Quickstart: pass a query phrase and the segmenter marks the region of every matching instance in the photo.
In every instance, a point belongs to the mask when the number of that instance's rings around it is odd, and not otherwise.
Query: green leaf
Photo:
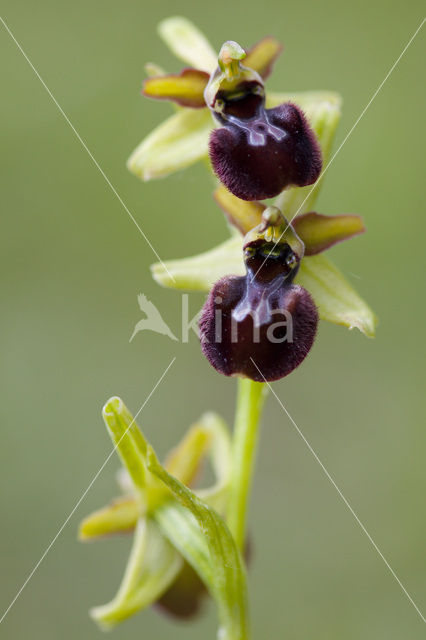
[[[209,135],[213,127],[213,122],[208,109],[182,109],[166,120],[149,134],[134,151],[127,162],[127,166],[129,170],[144,181],[163,177],[186,167],[207,156]]]
[[[355,327],[369,337],[374,337],[377,322],[377,318],[369,306],[362,300],[339,270],[323,255],[306,257],[302,260],[299,272],[296,278],[296,282],[305,287],[312,295],[319,311],[320,318],[351,329]]]
[[[102,627],[106,629],[110,628],[156,601],[172,583],[183,566],[183,561],[181,556],[167,539],[163,536],[157,523],[150,519],[141,518],[137,524],[132,549],[121,586],[114,599],[108,604],[93,608],[90,613],[94,620]]]
[[[160,36],[166,44],[176,56],[193,67],[211,73],[217,68],[217,55],[205,36],[192,22],[182,17],[177,16],[164,19],[158,26],[158,31]]]
[[[148,448],[148,467],[150,471],[163,481],[183,507],[187,509],[197,522],[199,529],[198,546],[192,540],[190,545],[184,544],[181,551],[189,563],[202,574],[207,586],[217,602],[221,627],[218,633],[219,640],[248,640],[247,596],[245,572],[240,553],[230,532],[225,522],[214,510],[201,500],[189,489],[166,471],[159,462],[152,448]],[[198,548],[200,557],[204,559],[203,569],[200,563],[194,564],[193,548]],[[170,530],[170,535],[175,536],[176,526]],[[208,556],[203,548],[203,544],[207,546]],[[189,526],[190,519],[186,518]]]

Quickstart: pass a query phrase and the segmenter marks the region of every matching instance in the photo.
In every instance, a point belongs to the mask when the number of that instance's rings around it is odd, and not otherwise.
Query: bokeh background
[[[141,333],[129,344],[130,333],[141,316],[135,296],[142,291],[155,302],[175,331],[180,329],[180,294],[162,289],[151,280],[148,266],[156,259],[6,31],[0,28],[2,98],[0,102],[2,203],[0,269],[1,290],[0,605],[5,610],[112,448],[99,414],[107,397],[117,393],[136,412],[174,355],[177,360],[145,408],[140,421],[161,455],[177,441],[189,424],[210,407],[232,421],[236,382],[217,375],[202,357],[195,336],[187,346],[155,334]],[[369,232],[329,254],[381,317],[376,340],[323,322],[311,356],[292,376],[274,385],[277,393],[419,607],[426,610],[425,504],[426,454],[424,394],[425,371],[424,214],[423,62],[425,30],[416,38],[329,170],[317,206],[322,213],[359,212],[364,216]],[[420,2],[365,1],[349,4],[330,0],[295,3],[266,0],[241,3],[99,1],[3,1],[4,19],[137,220],[164,259],[190,255],[212,247],[227,236],[226,224],[211,197],[211,180],[201,164],[157,183],[143,184],[125,170],[126,157],[139,141],[170,112],[170,105],[143,100],[139,94],[144,62],[152,60],[173,71],[181,67],[156,36],[157,22],[178,12],[199,24],[216,47],[229,38],[247,46],[270,32],[284,41],[286,50],[267,85],[276,90],[332,89],[342,92],[345,103],[337,143],[342,140],[423,18]],[[273,397],[268,398],[250,514],[254,553],[250,577],[253,637],[328,640],[415,640],[425,637],[421,619]],[[3,639],[95,639],[103,636],[86,614],[89,607],[110,600],[119,584],[131,539],[120,538],[83,546],[76,541],[78,520],[113,496],[118,460],[114,455],[72,517],[2,624]],[[204,616],[189,625],[176,624],[152,611],[145,611],[112,632],[117,640],[137,638],[188,640],[215,638],[215,607],[207,606]],[[189,303],[195,314],[204,297],[193,293]]]

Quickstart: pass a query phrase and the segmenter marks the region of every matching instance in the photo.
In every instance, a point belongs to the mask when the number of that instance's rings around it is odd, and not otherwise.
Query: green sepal
[[[321,319],[348,327],[350,329],[357,328],[368,337],[374,337],[377,324],[377,317],[365,301],[361,299],[353,288],[343,275],[327,257],[322,254],[303,258],[300,268],[295,281],[307,289],[311,294],[318,308]]]
[[[151,272],[154,279],[161,286],[192,291],[209,291],[215,282],[226,275],[244,275],[245,269],[242,254],[242,237],[238,235],[230,238],[216,247],[198,255],[190,257],[151,265]],[[163,265],[166,264],[167,270]]]
[[[168,18],[160,22],[158,26],[158,33],[165,43],[178,58],[196,68],[208,72],[209,74],[213,72],[217,65],[217,55],[205,36],[193,23],[184,17],[177,16]]]
[[[208,150],[208,139],[213,126],[212,118],[208,109],[181,109],[153,130],[140,144],[131,155],[127,162],[128,169],[138,177],[145,181],[166,176],[174,172],[185,168],[207,156]]]

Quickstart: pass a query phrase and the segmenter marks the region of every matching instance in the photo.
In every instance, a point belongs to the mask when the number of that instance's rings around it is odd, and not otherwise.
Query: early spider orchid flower
[[[306,289],[293,283],[304,253],[304,244],[275,207],[270,207],[263,212],[261,224],[246,235],[243,245],[244,260],[247,272],[245,276],[225,276],[214,285],[204,306],[200,321],[200,336],[203,353],[215,369],[225,375],[239,375],[260,382],[276,380],[289,374],[302,362],[310,350],[314,341],[318,322],[318,314],[314,301]]]
[[[324,111],[340,104],[340,97],[333,92],[276,93],[265,90],[264,82],[269,76],[282,47],[276,39],[270,36],[264,38],[245,51],[236,43],[230,41],[224,44],[218,56],[202,33],[188,19],[176,17],[164,20],[159,26],[159,34],[177,56],[190,65],[177,74],[168,74],[155,64],[146,65],[149,77],[144,81],[143,94],[151,98],[170,101],[176,105],[177,112],[148,135],[134,151],[127,162],[130,171],[144,180],[160,178],[210,156],[213,168],[218,176],[234,194],[243,199],[261,199],[274,196],[290,185],[302,186],[314,183],[321,169],[321,153],[315,136],[321,135]],[[246,170],[241,173],[241,160]]]
[[[265,91],[262,79],[256,71],[242,65],[240,61],[248,56],[236,42],[227,42],[221,48],[218,68],[212,75],[204,93],[205,101],[220,127],[212,132],[209,143],[210,157],[214,171],[222,183],[235,195],[244,200],[260,200],[276,196],[288,186],[305,186],[317,181],[322,165],[320,148],[315,136],[301,109],[290,102],[285,102],[271,109],[265,109]]]

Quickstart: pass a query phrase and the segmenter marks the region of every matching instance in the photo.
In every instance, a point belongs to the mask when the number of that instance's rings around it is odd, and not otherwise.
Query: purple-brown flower
[[[314,341],[318,320],[318,314],[311,296],[303,287],[293,284],[304,250],[304,244],[291,228],[286,230],[286,223],[278,210],[271,206],[263,214],[261,224],[246,236],[244,244],[244,256],[247,273],[244,277],[229,276],[218,281],[210,292],[200,319],[200,336],[203,353],[215,369],[225,375],[238,375],[260,381],[273,381],[286,376],[302,362],[309,352]]]
[[[212,76],[204,94],[206,102],[220,127],[212,131],[209,145],[210,157],[214,171],[222,183],[236,196],[244,200],[260,200],[275,196],[288,186],[304,186],[314,183],[320,174],[322,165],[321,152],[315,136],[302,111],[292,103],[284,103],[272,109],[265,109],[265,92],[261,77],[254,70],[243,67],[239,61],[245,57],[245,53],[236,43],[228,42],[223,45],[219,57],[219,68]]]
[[[260,200],[277,195],[288,186],[303,186],[314,183],[320,174],[322,164],[320,148],[313,132],[300,108],[288,101],[271,109],[265,109],[265,97],[264,80],[269,74],[273,64],[281,49],[281,45],[274,38],[266,37],[246,52],[236,42],[228,41],[222,46],[218,59],[218,67],[210,74],[201,69],[185,68],[180,74],[167,74],[151,77],[145,81],[143,93],[151,98],[172,100],[184,108],[196,109],[209,108],[218,127],[212,130],[209,141],[209,152],[213,169],[220,180],[233,194],[244,200]],[[131,161],[131,166],[139,164],[134,157]]]

